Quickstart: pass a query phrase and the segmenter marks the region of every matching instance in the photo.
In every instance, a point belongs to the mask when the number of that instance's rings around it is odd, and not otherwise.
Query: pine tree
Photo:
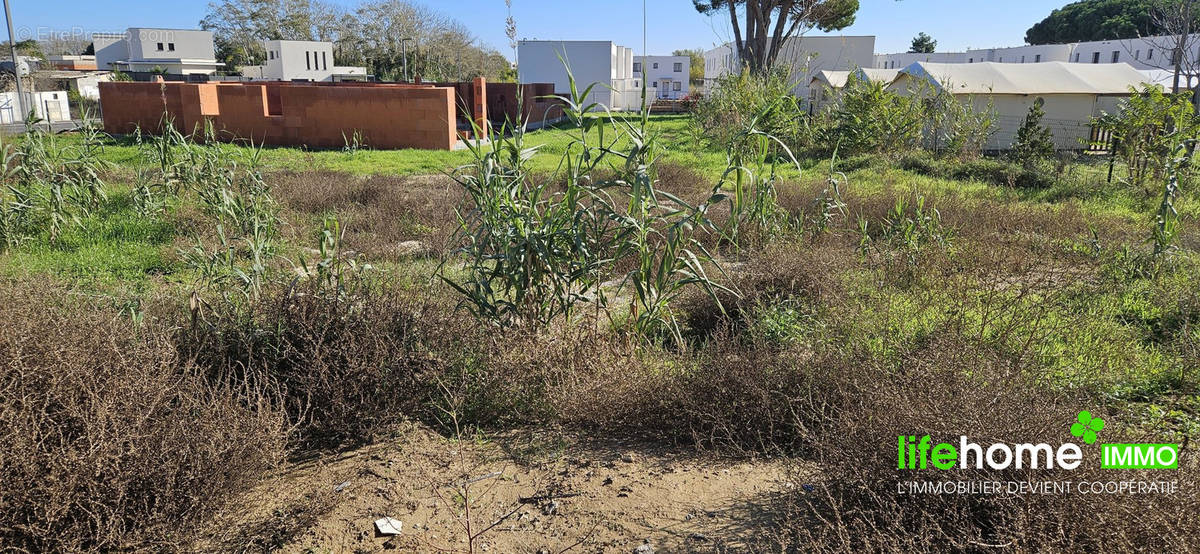
[[[931,53],[935,52],[937,45],[937,41],[930,36],[923,32],[913,39],[909,53]]]
[[[1052,157],[1055,150],[1051,131],[1041,124],[1045,114],[1043,108],[1043,101],[1039,98],[1030,108],[1017,133],[1012,150],[1012,154],[1015,159],[1027,164]]]

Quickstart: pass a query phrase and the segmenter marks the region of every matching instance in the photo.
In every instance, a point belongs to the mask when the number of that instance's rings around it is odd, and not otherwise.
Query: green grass
[[[392,175],[424,175],[444,173],[469,163],[472,156],[468,150],[438,151],[409,149],[393,150],[372,150],[369,144],[354,154],[333,149],[319,150],[285,147],[265,147],[262,159],[264,169],[285,170],[321,169],[363,175],[383,174]],[[667,148],[666,160],[688,165],[703,173],[719,176],[726,166],[726,158],[723,152],[705,148],[693,148],[689,115],[656,115],[650,117],[650,127]],[[526,135],[526,147],[538,147],[538,153],[532,160],[533,169],[539,171],[554,171],[563,154],[575,138],[576,127],[565,124],[555,126],[531,132]],[[105,145],[102,158],[124,168],[144,167],[148,163],[130,136],[113,138]],[[230,144],[223,147],[244,155],[250,153],[250,146]],[[611,123],[605,131],[606,142],[617,135]],[[624,114],[597,116],[607,119],[633,117]],[[64,141],[78,141],[78,136],[63,136]],[[593,131],[590,138],[598,141],[600,132]]]
[[[130,288],[139,292],[149,289],[152,277],[171,273],[172,269],[166,254],[177,233],[176,225],[168,220],[140,215],[132,207],[129,191],[111,191],[110,197],[99,209],[66,228],[57,241],[51,242],[46,234],[23,244],[13,251],[0,257],[0,271],[9,276],[37,274],[50,275],[95,289]]]

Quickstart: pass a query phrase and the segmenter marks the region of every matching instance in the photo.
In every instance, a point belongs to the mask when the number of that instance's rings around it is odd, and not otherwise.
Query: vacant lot
[[[631,552],[647,542],[659,551],[843,550],[1193,548],[1200,497],[1194,442],[1200,429],[1200,212],[1194,175],[1181,170],[1167,238],[1162,227],[1164,174],[1131,185],[1120,162],[1103,155],[1067,155],[1033,169],[1001,159],[937,156],[917,150],[842,153],[757,141],[741,150],[711,139],[690,116],[577,116],[575,123],[493,142],[473,152],[265,149],[194,142],[184,136],[110,138],[94,132],[9,139],[0,227],[0,474],[0,545],[20,550]],[[1078,470],[951,470],[934,475],[896,470],[897,436],[930,434],[937,441],[1066,443],[1081,409],[1106,420],[1100,442],[1082,445],[1086,461],[1099,460],[1099,443],[1144,442],[1182,444],[1179,470],[1115,473],[1087,464]],[[927,479],[973,481],[1177,480],[1173,495],[896,495],[897,481]],[[404,522],[400,536],[379,535],[372,523],[385,515]]]

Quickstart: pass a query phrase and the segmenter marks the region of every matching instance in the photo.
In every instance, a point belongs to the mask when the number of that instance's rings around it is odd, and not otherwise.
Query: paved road
[[[49,123],[39,123],[37,128],[46,129],[47,125],[53,132],[57,133],[76,129],[82,125],[82,120],[72,120],[70,121],[65,121]],[[7,135],[20,134],[25,132],[25,126],[22,122],[15,124],[0,124],[0,131]]]

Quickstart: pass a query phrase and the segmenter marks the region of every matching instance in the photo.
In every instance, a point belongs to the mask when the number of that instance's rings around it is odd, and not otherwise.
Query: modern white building
[[[554,83],[556,93],[564,95],[569,94],[571,90],[567,66],[575,79],[577,90],[581,93],[590,86],[595,85],[585,102],[596,103],[615,111],[641,109],[641,83],[635,75],[633,50],[616,44],[611,41],[578,41],[522,40],[518,46],[518,81],[522,83]]]
[[[1008,150],[1016,138],[1016,133],[1034,102],[1042,102],[1045,115],[1042,123],[1051,131],[1056,148],[1067,150],[1083,149],[1085,140],[1090,138],[1092,118],[1119,109],[1120,101],[1130,96],[1130,88],[1139,86],[1147,79],[1142,73],[1123,63],[1094,65],[1057,62],[1030,64],[987,62],[948,64],[917,62],[900,71],[888,89],[902,95],[917,95],[947,93],[978,111],[994,109],[997,117],[996,131],[985,147],[989,150]]]
[[[874,62],[875,36],[807,36],[788,39],[782,48],[775,65],[789,69],[794,86],[793,93],[800,98],[809,98],[811,81],[820,71],[851,71],[863,67],[871,67]],[[735,46],[730,42],[704,53],[706,88],[715,86],[714,80],[741,69],[741,64],[736,55]]]
[[[43,92],[28,92],[24,93],[26,112],[32,111],[36,117],[48,122],[66,121],[71,119],[67,91],[45,91]],[[0,124],[10,124],[24,122],[26,113],[23,113],[16,92],[2,92],[0,96]]]
[[[1173,72],[1173,62],[1172,58],[1176,37],[1159,36],[1120,40],[1087,42],[1071,44],[1031,45],[940,53],[920,54],[908,53],[880,54],[875,56],[874,68],[901,69],[918,62],[951,63],[1015,63],[1019,64],[1057,62],[1092,64],[1126,63],[1139,70],[1167,70]],[[1181,64],[1187,73],[1200,73],[1200,34],[1191,36]],[[1192,85],[1200,81],[1200,76],[1192,75]]]
[[[898,70],[918,62],[949,63],[966,63],[967,57],[966,52],[939,52],[935,53],[911,53],[879,54],[875,55],[873,67],[880,69]]]
[[[689,87],[691,60],[690,56],[634,56],[633,69],[635,77],[634,87],[640,89],[642,80],[646,80],[647,92],[657,99],[681,99],[687,97],[690,91]]]
[[[335,62],[332,42],[273,40],[264,42],[266,60],[265,65],[241,67],[243,76],[253,79],[281,81],[362,81],[368,78],[366,68],[354,66],[338,66]]]
[[[216,60],[212,32],[193,30],[145,28],[130,28],[124,33],[96,33],[92,36],[98,69],[131,72],[165,71],[166,73],[188,75],[195,74],[212,75],[224,65]]]

